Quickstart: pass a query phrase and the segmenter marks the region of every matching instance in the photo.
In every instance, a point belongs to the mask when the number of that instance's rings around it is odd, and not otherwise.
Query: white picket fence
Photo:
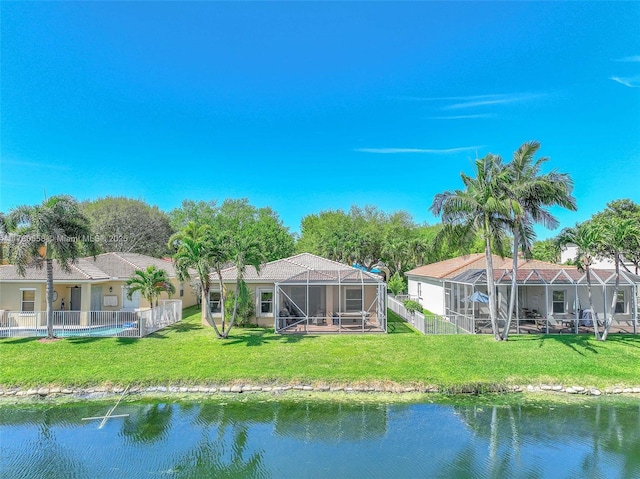
[[[473,334],[474,330],[473,325],[473,319],[463,315],[450,315],[446,316],[434,315],[425,315],[419,312],[411,312],[406,309],[403,302],[389,295],[387,301],[388,308],[410,324],[417,330],[426,335]]]
[[[53,318],[53,332],[56,337],[126,337],[141,338],[177,322],[182,319],[182,300],[163,300],[157,308],[133,311],[54,311]],[[8,311],[0,311],[0,337],[42,337],[47,335],[47,311],[26,312]]]
[[[171,325],[182,320],[182,300],[163,300],[159,306],[155,308],[146,310],[140,312],[141,336],[145,336]]]

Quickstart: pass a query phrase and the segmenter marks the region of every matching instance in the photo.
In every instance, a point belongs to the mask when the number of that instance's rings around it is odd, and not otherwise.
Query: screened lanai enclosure
[[[279,333],[363,333],[367,332],[380,333],[386,332],[386,283],[370,273],[351,268],[339,270],[310,270],[302,272],[275,284],[274,296],[275,320],[275,330]]]
[[[511,331],[518,333],[534,332],[553,333],[586,333],[593,332],[595,321],[599,326],[609,314],[613,314],[611,333],[638,333],[638,312],[640,276],[621,270],[613,311],[612,307],[616,280],[615,272],[611,270],[591,270],[591,305],[589,299],[589,291],[586,274],[574,268],[568,269],[522,269],[517,272],[517,294]],[[472,318],[475,325],[475,332],[490,332],[487,278],[485,269],[470,269],[452,278],[444,280],[444,297],[445,315],[460,315]],[[495,270],[497,318],[502,328],[507,317],[513,270]]]

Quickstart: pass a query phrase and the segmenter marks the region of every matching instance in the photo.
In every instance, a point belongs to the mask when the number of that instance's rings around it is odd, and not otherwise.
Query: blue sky
[[[560,3],[436,2],[256,2],[110,2],[1,2],[1,128],[0,211],[19,205],[40,203],[45,195],[70,194],[81,200],[116,194],[142,199],[167,211],[179,206],[183,199],[204,200],[247,197],[255,206],[271,206],[294,232],[304,216],[324,210],[373,204],[385,211],[407,210],[417,222],[437,223],[428,210],[435,193],[462,187],[460,172],[471,173],[473,160],[490,152],[508,159],[522,142],[534,139],[542,142],[541,155],[549,157],[548,167],[572,175],[579,212],[554,211],[564,227],[586,219],[614,199],[629,198],[640,204],[640,2],[564,2]],[[539,229],[539,239],[559,232]]]

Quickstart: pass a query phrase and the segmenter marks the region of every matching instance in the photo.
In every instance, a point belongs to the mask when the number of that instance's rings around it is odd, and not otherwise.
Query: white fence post
[[[436,315],[430,315],[426,317],[423,313],[417,312],[408,312],[403,303],[396,298],[389,296],[387,302],[389,308],[403,319],[414,326],[415,329],[424,334],[472,334],[473,326],[471,318],[465,318],[464,327],[461,325],[461,321],[457,315],[453,315],[452,321],[442,316]]]

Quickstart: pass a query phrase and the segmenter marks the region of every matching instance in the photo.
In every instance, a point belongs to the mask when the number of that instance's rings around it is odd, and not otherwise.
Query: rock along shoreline
[[[152,386],[146,387],[100,386],[83,388],[69,387],[11,388],[0,388],[0,399],[18,398],[22,399],[51,398],[99,399],[122,394],[126,391],[128,395],[143,397],[149,395],[196,394],[201,395],[267,393],[276,395],[288,392],[355,393],[370,393],[417,394],[436,393],[448,395],[461,395],[495,393],[552,393],[591,396],[604,396],[626,394],[640,395],[640,387],[609,387],[601,389],[593,387],[556,385],[548,384],[512,386],[481,384],[462,385],[447,389],[435,386],[406,386],[395,384],[355,385],[328,385],[324,384],[314,385],[304,384],[272,385],[234,384],[232,385],[202,386]]]

